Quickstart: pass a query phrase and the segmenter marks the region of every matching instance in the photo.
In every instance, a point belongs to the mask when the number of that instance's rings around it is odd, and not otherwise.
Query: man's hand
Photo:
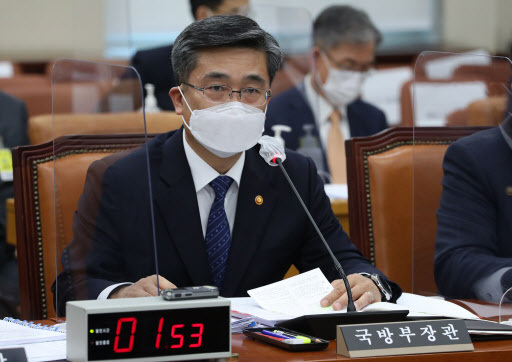
[[[354,302],[357,311],[372,303],[381,301],[381,295],[380,291],[372,280],[361,275],[357,274],[352,274],[347,277],[351,289]],[[333,309],[338,311],[346,307],[348,303],[348,299],[345,286],[342,279],[336,279],[331,284],[335,289],[319,302],[323,308],[332,305]]]
[[[128,298],[139,297],[158,296],[157,279],[157,275],[153,275],[148,277],[140,279],[140,280],[133,284],[128,286],[123,286],[115,290],[110,294],[109,298]],[[176,288],[176,286],[161,276],[159,276],[159,285],[160,289],[172,289]]]

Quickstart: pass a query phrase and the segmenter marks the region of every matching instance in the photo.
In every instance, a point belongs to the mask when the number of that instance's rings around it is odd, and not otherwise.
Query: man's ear
[[[316,65],[320,56],[320,48],[317,46],[315,46],[311,49],[310,54],[310,59],[311,65],[312,67],[316,67]]]
[[[178,86],[177,86],[170,89],[169,94],[170,98],[171,98],[175,108],[175,111],[177,115],[181,115],[183,114],[184,102],[183,97],[178,88]]]

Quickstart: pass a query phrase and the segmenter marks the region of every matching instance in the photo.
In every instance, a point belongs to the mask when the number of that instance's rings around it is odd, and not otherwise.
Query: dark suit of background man
[[[495,302],[499,302],[504,292],[512,286],[512,117],[508,116],[501,126],[460,139],[449,147],[446,153],[443,165],[444,175],[442,183],[443,187],[440,205],[437,215],[438,223],[434,264],[435,279],[440,292],[444,296],[455,298],[477,299]],[[512,300],[512,293],[508,293],[508,300]]]
[[[159,108],[163,110],[174,110],[174,106],[168,94],[170,89],[177,85],[172,68],[171,60],[172,44],[149,49],[137,51],[131,60],[131,65],[139,72],[143,86],[148,83],[155,85],[155,95]],[[247,15],[249,8],[249,0],[190,0],[190,4],[192,15],[196,21],[213,15],[232,14]]]
[[[273,135],[272,125],[287,125],[292,131],[281,134],[287,148],[299,151],[313,158],[318,169],[329,172],[335,183],[346,183],[344,140],[353,137],[368,136],[379,132],[388,127],[384,113],[374,106],[359,99],[362,83],[368,70],[374,66],[375,58],[375,49],[381,41],[381,35],[371,21],[366,13],[348,6],[332,6],[327,8],[316,18],[313,28],[313,36],[314,46],[312,50],[313,67],[311,73],[307,75],[302,83],[278,96],[269,105],[266,129],[267,134]],[[313,142],[320,148],[321,152],[310,153],[311,145],[311,136],[305,137],[310,132],[314,138]],[[305,127],[310,128],[306,133]]]
[[[7,198],[13,197],[13,187],[12,182],[6,182],[0,179],[0,317],[11,316],[16,315],[16,307],[19,303],[18,272],[17,264],[14,254],[14,248],[6,243],[6,211],[5,206]],[[28,144],[27,125],[27,110],[24,102],[0,91],[0,134],[4,148],[11,148],[16,146]]]
[[[346,304],[346,294],[332,261],[278,167],[270,167],[260,156],[257,142],[262,135],[271,82],[282,62],[282,53],[275,39],[247,17],[235,15],[210,17],[189,25],[177,38],[173,49],[172,60],[178,85],[169,91],[178,113],[183,116],[184,128],[160,135],[148,144],[155,216],[157,251],[160,270],[160,289],[181,286],[215,284],[224,297],[245,296],[247,290],[281,280],[292,263],[302,272],[320,267],[336,288],[322,303],[339,309]],[[151,221],[148,205],[146,159],[143,148],[123,157],[116,155],[91,165],[74,220],[74,238],[62,259],[65,271],[59,278],[60,304],[86,290],[89,298],[146,296],[157,294]],[[357,308],[381,300],[381,292],[372,280],[357,273],[361,272],[380,273],[360,253],[350,241],[333,213],[314,165],[309,159],[289,150],[284,164],[329,244],[349,275]],[[73,261],[89,241],[83,238],[92,234],[92,247],[85,261]],[[392,282],[392,301],[400,295],[400,288]],[[97,212],[87,208],[96,197],[99,204]],[[65,283],[71,279],[77,282],[77,288],[69,288]],[[92,222],[93,231],[86,228]]]

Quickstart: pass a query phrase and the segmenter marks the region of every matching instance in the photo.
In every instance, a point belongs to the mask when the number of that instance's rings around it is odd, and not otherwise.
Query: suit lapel
[[[259,155],[257,150],[254,148],[246,152],[246,158],[240,184],[235,221],[232,236],[232,241],[224,282],[223,294],[227,296],[234,295],[244,275],[249,269],[256,266],[251,262],[255,253],[261,243],[270,217],[277,200],[277,193],[272,186],[273,175],[271,166],[266,165]],[[256,196],[260,196],[264,199],[262,205],[257,205]]]
[[[194,285],[200,285],[211,284],[211,280],[207,256],[205,248],[196,193],[191,173],[184,150],[182,129],[174,134],[163,146],[162,162],[157,189],[155,200],[165,224],[169,237],[175,244],[177,250]]]

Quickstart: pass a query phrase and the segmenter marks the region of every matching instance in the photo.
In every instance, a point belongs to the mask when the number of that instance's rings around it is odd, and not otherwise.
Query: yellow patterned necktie
[[[346,163],[345,140],[340,128],[341,114],[338,109],[334,109],[334,110],[329,117],[330,125],[327,141],[327,156],[331,179],[331,183],[342,184],[347,184]]]

